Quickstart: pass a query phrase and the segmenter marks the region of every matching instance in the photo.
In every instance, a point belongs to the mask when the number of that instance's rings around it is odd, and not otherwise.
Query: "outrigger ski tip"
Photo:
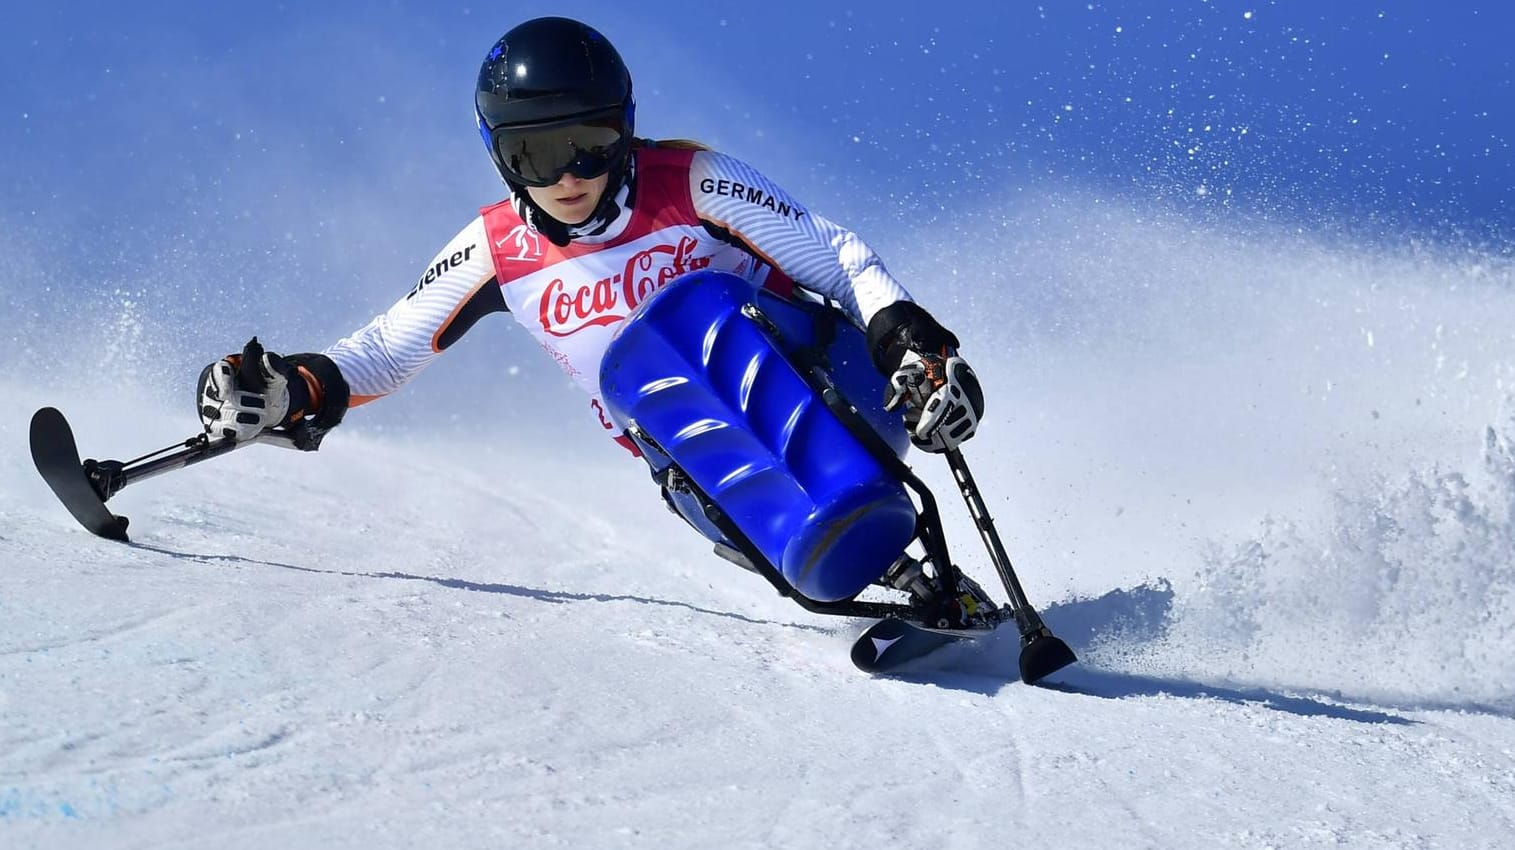
[[[1044,627],[1040,632],[1022,637],[1022,647],[1019,663],[1022,681],[1028,684],[1034,684],[1049,674],[1075,662],[1077,657],[1069,646]]]

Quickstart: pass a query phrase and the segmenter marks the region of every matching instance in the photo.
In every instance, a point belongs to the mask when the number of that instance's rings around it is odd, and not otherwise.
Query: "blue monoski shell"
[[[612,418],[621,425],[634,421],[721,508],[795,589],[812,600],[831,601],[853,597],[886,570],[913,538],[917,513],[903,485],[846,429],[757,323],[741,313],[743,305],[756,304],[779,329],[787,345],[812,342],[816,306],[787,303],[732,274],[698,271],[677,280],[638,307],[618,331],[601,364],[601,392]],[[884,382],[869,361],[860,331],[843,320],[827,352],[832,377],[900,454],[909,444],[897,419],[877,409]]]

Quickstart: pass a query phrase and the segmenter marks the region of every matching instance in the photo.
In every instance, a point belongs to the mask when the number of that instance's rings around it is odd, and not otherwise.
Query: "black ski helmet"
[[[504,34],[488,54],[480,70],[475,96],[476,116],[480,132],[501,177],[519,195],[526,182],[511,170],[501,152],[497,137],[502,128],[548,128],[608,114],[617,115],[623,138],[607,166],[611,179],[606,195],[614,194],[623,178],[634,126],[634,103],[631,77],[616,49],[600,32],[578,21],[560,17],[540,17],[521,24]]]

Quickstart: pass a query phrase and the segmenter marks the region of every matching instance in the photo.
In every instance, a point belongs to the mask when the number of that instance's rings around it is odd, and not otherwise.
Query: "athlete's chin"
[[[592,208],[580,209],[575,204],[575,208],[560,208],[550,211],[555,219],[568,226],[576,226],[587,222],[593,212]]]

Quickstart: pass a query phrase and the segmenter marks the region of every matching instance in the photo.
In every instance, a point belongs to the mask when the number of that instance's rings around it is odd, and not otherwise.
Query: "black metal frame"
[[[104,500],[108,500],[127,485],[217,457],[251,444],[262,444],[297,449],[297,438],[283,429],[264,432],[246,441],[237,442],[229,438],[214,440],[203,434],[133,460],[124,462],[111,460],[99,461],[89,458],[83,462],[84,471]]]
[[[788,347],[776,325],[753,303],[742,310],[797,367],[801,375],[849,431],[882,464],[915,492],[920,501],[916,534],[944,587],[956,587],[961,571],[950,559],[934,496],[910,467],[899,457],[831,380],[822,352],[815,347]],[[1020,662],[1023,681],[1031,683],[1077,659],[1064,641],[1054,636],[1024,592],[961,451],[953,449],[945,453],[952,473],[1009,598],[1008,608],[999,609],[1015,620],[1021,637],[1022,651]],[[817,312],[817,321],[838,321],[830,311]],[[768,565],[769,581],[783,582],[775,569]],[[823,330],[817,333],[817,339],[829,339],[831,335]],[[804,599],[791,591],[787,595],[798,600]],[[900,606],[919,614],[913,606]],[[767,563],[759,556],[755,563]]]

